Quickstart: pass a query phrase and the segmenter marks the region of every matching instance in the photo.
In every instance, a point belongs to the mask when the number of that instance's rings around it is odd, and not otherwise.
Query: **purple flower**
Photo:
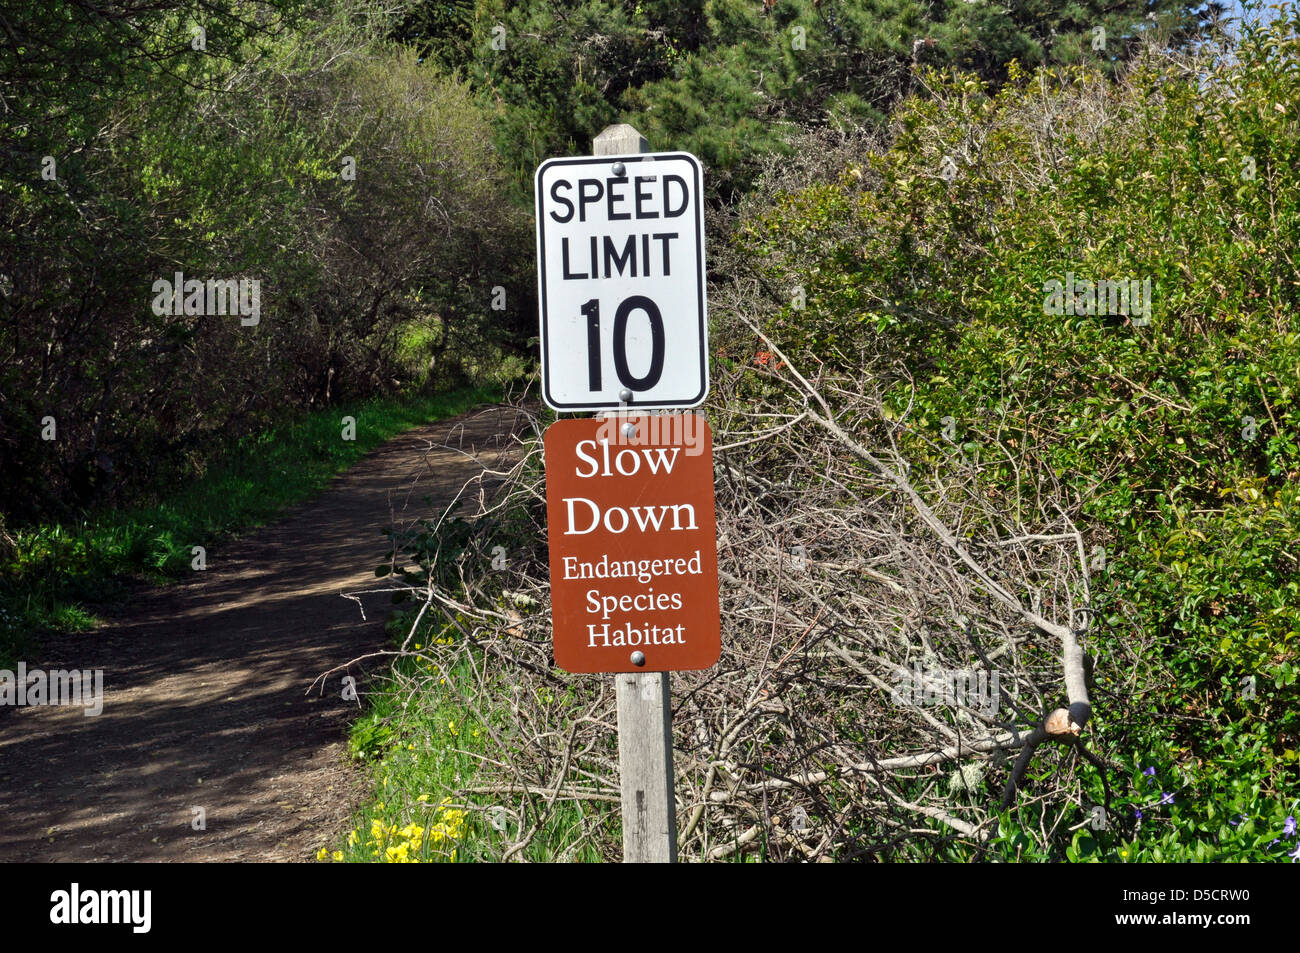
[[[1229,824],[1234,827],[1239,825],[1240,821],[1240,816],[1230,819]]]
[[[1139,808],[1134,808],[1135,818],[1137,820],[1141,820],[1143,816],[1142,812]]]
[[[1292,862],[1295,862],[1296,860],[1300,860],[1300,845],[1297,845],[1294,851],[1287,855],[1292,858]]]
[[[1288,815],[1284,822],[1283,833],[1284,835],[1289,837],[1295,834],[1297,828],[1295,816]]]
[[[1147,776],[1147,783],[1150,787],[1154,782],[1155,768],[1152,766],[1145,768],[1142,772],[1143,775]]]
[[[1161,793],[1160,805],[1172,804],[1174,797],[1172,793],[1166,792]]]

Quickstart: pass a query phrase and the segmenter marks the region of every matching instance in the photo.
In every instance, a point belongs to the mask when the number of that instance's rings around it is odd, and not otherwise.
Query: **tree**
[[[1170,0],[1039,0],[1007,5],[959,0],[865,0],[851,3],[834,0],[690,0],[532,0],[512,5],[493,0],[418,3],[400,26],[399,36],[424,47],[435,60],[464,70],[496,116],[498,146],[515,172],[523,198],[535,166],[548,156],[579,151],[610,121],[634,121],[659,148],[692,150],[710,165],[713,186],[725,195],[748,186],[762,156],[785,150],[785,141],[796,129],[830,125],[879,126],[901,96],[915,89],[913,72],[916,65],[952,66],[976,73],[992,86],[1005,81],[1007,64],[1017,58],[1024,66],[1094,61],[1112,71],[1128,60],[1147,35],[1157,35],[1172,46],[1187,47],[1208,32],[1223,3],[1195,4]]]
[[[531,283],[520,276],[524,223],[500,198],[506,189],[484,121],[468,87],[388,42],[393,20],[376,3],[343,1],[307,16],[291,3],[273,7],[232,2],[193,8],[186,4],[129,3],[106,10],[79,4],[57,5],[47,23],[35,3],[0,13],[0,29],[20,41],[0,52],[4,165],[0,172],[0,482],[15,489],[3,505],[15,518],[61,515],[175,474],[185,460],[202,460],[219,439],[259,426],[291,408],[404,387],[423,377],[399,360],[403,342],[436,325],[445,349],[463,335],[495,345],[506,334],[519,339],[519,315],[528,313]],[[257,282],[261,314],[248,323],[228,311],[158,307],[155,283],[183,279]],[[506,313],[490,310],[491,288],[508,287]],[[53,417],[58,439],[40,440],[44,418]]]

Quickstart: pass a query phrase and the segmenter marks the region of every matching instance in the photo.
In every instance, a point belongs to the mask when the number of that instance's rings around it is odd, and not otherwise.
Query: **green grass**
[[[473,667],[465,654],[450,655],[456,630],[452,625],[425,624],[411,646],[420,648],[395,658],[389,678],[377,680],[365,697],[365,712],[353,726],[350,740],[352,757],[368,766],[374,791],[356,815],[350,832],[338,844],[322,846],[316,857],[345,862],[463,862],[500,860],[520,830],[521,796],[457,793],[488,783],[482,764],[510,756],[491,740],[509,733],[504,709],[495,709],[484,720],[477,716],[466,691],[482,673],[482,655],[476,653]],[[606,832],[617,841],[618,805],[571,802],[559,806],[523,852],[524,860],[591,862],[602,860],[598,850],[580,834],[594,825],[615,825]],[[394,614],[388,626],[395,643],[400,644],[410,630],[411,610]],[[526,830],[536,820],[531,814],[522,818]]]
[[[16,551],[0,567],[0,668],[36,651],[43,631],[85,631],[97,623],[91,607],[120,598],[128,579],[160,582],[191,570],[192,546],[201,545],[210,553],[222,540],[263,523],[326,486],[333,477],[385,440],[412,427],[465,412],[476,404],[500,398],[497,389],[490,387],[400,399],[381,399],[314,412],[232,442],[222,456],[185,486],[160,491],[148,502],[129,510],[90,515],[78,523],[42,525],[15,532]],[[344,440],[341,420],[347,415],[356,419],[355,440]]]

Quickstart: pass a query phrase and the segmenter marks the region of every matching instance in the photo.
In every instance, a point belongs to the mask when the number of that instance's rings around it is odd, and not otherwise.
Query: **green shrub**
[[[1151,55],[1115,84],[1089,68],[1010,72],[1010,83],[993,96],[969,76],[928,74],[928,92],[898,109],[888,150],[846,155],[831,179],[757,202],[735,229],[736,248],[772,294],[764,331],[794,360],[887,381],[886,416],[910,423],[902,441],[910,459],[943,469],[954,464],[931,449],[945,417],[953,418],[969,451],[1011,449],[1040,460],[1069,491],[1085,534],[1105,551],[1087,649],[1100,660],[1092,735],[1101,754],[1134,774],[1134,783],[1117,784],[1108,829],[1056,833],[1043,856],[1075,860],[1277,859],[1297,844],[1278,833],[1300,797],[1300,563],[1300,412],[1296,404],[1300,341],[1294,318],[1300,298],[1294,263],[1300,222],[1300,77],[1295,52],[1300,17],[1292,13],[1246,36],[1233,59]],[[1155,306],[1146,325],[1137,314],[1050,314],[1047,283],[1069,274],[1094,279],[1150,279]],[[1026,807],[1005,815],[994,852],[1029,859],[1042,807]],[[1103,803],[1096,773],[1080,775],[1090,804]],[[803,310],[786,293],[797,285],[807,293]],[[1009,463],[999,474],[1009,488],[1018,477]],[[1159,785],[1147,788],[1148,767],[1157,767]],[[722,323],[725,340],[745,337]]]

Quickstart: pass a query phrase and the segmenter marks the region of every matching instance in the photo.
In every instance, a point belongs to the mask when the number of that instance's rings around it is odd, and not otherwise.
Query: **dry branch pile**
[[[891,438],[909,423],[884,419],[878,397],[856,381],[810,378],[767,341],[771,359],[750,371],[771,377],[774,397],[763,405],[731,398],[740,374],[718,382],[714,428],[724,653],[715,669],[673,677],[675,749],[681,857],[713,860],[762,846],[770,859],[847,859],[872,855],[925,857],[952,836],[981,843],[994,827],[999,804],[1037,796],[1064,810],[1078,806],[1073,771],[1054,771],[1025,788],[1026,768],[1043,774],[1071,751],[1098,763],[1078,738],[1089,717],[1087,643],[1089,568],[1084,542],[1072,523],[1059,488],[1032,460],[1010,458],[1025,475],[1014,498],[990,493],[981,480],[982,463],[951,444],[939,452],[962,455],[960,482],[908,467]],[[416,588],[431,620],[443,616],[458,632],[451,645],[431,647],[437,682],[462,661],[474,671],[473,684],[462,685],[490,736],[482,772],[455,797],[470,802],[490,793],[514,815],[515,857],[567,802],[608,802],[608,815],[585,813],[570,834],[574,850],[587,842],[616,859],[617,769],[614,695],[610,676],[569,676],[552,665],[539,420],[527,415],[515,464],[482,500],[456,558],[436,558],[431,584]],[[508,558],[493,569],[492,547],[505,544]]]

